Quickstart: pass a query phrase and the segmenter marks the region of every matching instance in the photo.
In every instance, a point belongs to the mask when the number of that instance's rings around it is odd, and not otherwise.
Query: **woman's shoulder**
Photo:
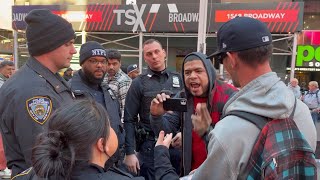
[[[32,167],[30,168],[29,168],[17,175],[12,178],[12,180],[30,180],[34,179],[34,178],[36,175]]]
[[[121,169],[114,167],[110,168],[105,174],[105,176],[108,178],[114,178],[121,180],[144,180],[144,178],[142,177],[134,177],[130,174],[126,172],[121,170]]]
[[[117,168],[113,167],[111,167],[107,172],[101,173],[84,173],[79,176],[74,176],[70,179],[75,180],[88,180],[86,179],[95,180],[104,180],[108,179],[125,180],[144,180],[144,178],[142,177],[134,177],[130,174],[123,171]]]

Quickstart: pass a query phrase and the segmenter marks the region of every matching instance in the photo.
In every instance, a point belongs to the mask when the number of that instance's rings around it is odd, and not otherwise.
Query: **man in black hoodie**
[[[180,92],[176,97],[182,97],[186,96],[187,100],[187,105],[188,111],[183,114],[184,120],[181,116],[181,113],[177,112],[170,113],[166,113],[163,107],[163,102],[170,97],[164,94],[158,94],[153,100],[150,107],[151,119],[150,117],[151,126],[155,134],[159,134],[160,130],[164,130],[166,134],[171,133],[175,134],[177,132],[182,128],[183,136],[182,142],[183,154],[182,160],[183,170],[182,175],[187,175],[190,171],[199,167],[203,163],[207,156],[206,147],[205,136],[200,137],[193,129],[196,128],[192,123],[193,119],[192,117],[196,109],[200,109],[206,106],[210,114],[207,115],[211,117],[212,121],[211,127],[220,120],[224,104],[237,90],[236,88],[221,81],[216,79],[216,73],[211,62],[206,55],[198,52],[188,54],[184,59],[182,68],[183,80],[185,90]],[[173,140],[181,141],[181,139],[174,138]]]

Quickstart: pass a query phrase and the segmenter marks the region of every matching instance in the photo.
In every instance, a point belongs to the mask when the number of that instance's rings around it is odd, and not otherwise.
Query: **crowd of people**
[[[128,65],[126,73],[121,68],[121,53],[115,49],[105,49],[99,42],[89,41],[81,45],[79,56],[80,69],[74,72],[70,67],[70,61],[76,50],[74,46],[75,32],[68,21],[46,9],[34,9],[24,18],[27,24],[26,35],[30,57],[26,63],[13,75],[14,63],[5,61],[0,64],[0,126],[4,150],[0,148],[1,163],[0,170],[15,179],[29,180],[38,178],[53,179],[119,179],[173,180],[181,178],[204,179],[253,179],[262,178],[277,179],[296,178],[317,179],[314,154],[317,140],[315,124],[320,110],[318,82],[314,81],[309,82],[309,91],[301,94],[297,79],[292,79],[288,88],[271,69],[269,62],[272,54],[272,36],[266,25],[258,20],[246,17],[237,17],[223,24],[217,34],[217,51],[209,56],[199,52],[193,52],[184,57],[181,72],[175,72],[168,69],[165,62],[167,55],[160,42],[155,39],[148,39],[143,44],[143,56],[148,68],[141,75],[137,64]],[[287,153],[273,158],[266,163],[260,161],[270,155],[253,162],[258,148],[268,151],[277,150]],[[233,84],[222,81],[218,76],[212,63],[212,57],[219,63],[223,64]],[[268,129],[276,127],[276,133],[269,131],[277,139],[266,142],[266,147],[261,147],[260,138]],[[166,109],[165,105],[168,99],[179,101],[187,109]],[[254,122],[249,120],[250,115],[262,117],[263,120]],[[61,77],[58,70],[68,68]],[[267,142],[280,148],[269,147]],[[288,149],[284,142],[291,142]],[[245,112],[243,117],[236,112]],[[287,123],[286,130],[281,123]],[[290,137],[287,132],[292,132]],[[298,169],[293,171],[289,168]]]

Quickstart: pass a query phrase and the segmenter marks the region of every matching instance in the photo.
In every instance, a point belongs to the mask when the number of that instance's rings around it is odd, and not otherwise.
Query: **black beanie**
[[[85,61],[91,57],[96,56],[104,57],[107,58],[106,50],[105,49],[100,43],[93,41],[88,41],[81,46],[80,51],[80,53],[79,62],[81,66]]]
[[[28,49],[31,56],[37,56],[54,50],[76,37],[73,29],[71,23],[59,16],[54,14],[50,11],[46,9],[36,9],[29,12],[25,18],[25,22],[27,23],[26,35],[27,39]]]

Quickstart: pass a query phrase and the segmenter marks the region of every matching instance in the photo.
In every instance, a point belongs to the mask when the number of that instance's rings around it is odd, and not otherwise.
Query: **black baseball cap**
[[[271,44],[272,42],[272,37],[270,32],[267,26],[262,22],[256,19],[247,17],[236,17],[222,25],[218,31],[217,36],[217,42],[218,50],[214,53],[208,56],[209,59],[213,57],[221,63],[227,52],[233,52],[245,50],[254,48]]]

